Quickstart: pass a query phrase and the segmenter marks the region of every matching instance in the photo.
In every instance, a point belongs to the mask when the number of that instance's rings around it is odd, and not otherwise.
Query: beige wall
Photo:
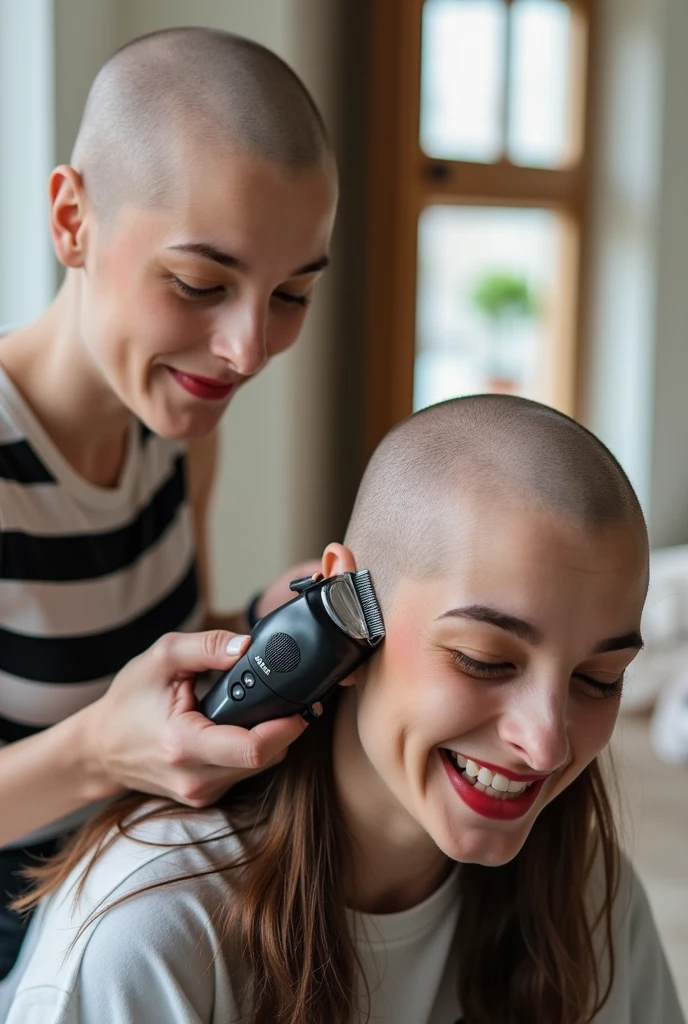
[[[663,48],[665,63],[663,103],[660,189],[661,203],[658,220],[656,324],[656,343],[653,369],[653,411],[651,437],[651,517],[653,538],[658,545],[688,543],[688,172],[688,3],[684,0],[666,0],[663,28]]]
[[[55,268],[47,238],[47,201],[45,183],[53,163],[54,151],[54,123],[52,107],[53,55],[52,0],[22,0],[21,4],[0,0],[0,326],[28,321],[38,315],[51,299],[55,285]]]
[[[599,92],[601,102],[597,120],[597,158],[594,176],[593,245],[588,273],[591,281],[590,338],[585,385],[587,394],[586,422],[616,453],[636,484],[648,518],[654,546],[688,543],[688,460],[685,439],[688,435],[688,278],[688,123],[685,106],[688,93],[688,6],[684,0],[606,0],[600,5]]]

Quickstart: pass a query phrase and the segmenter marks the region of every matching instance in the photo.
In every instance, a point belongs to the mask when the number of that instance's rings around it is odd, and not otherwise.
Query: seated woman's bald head
[[[371,569],[382,605],[390,601],[399,578],[428,578],[441,572],[451,554],[453,526],[460,528],[461,516],[475,516],[496,503],[509,508],[520,508],[552,514],[588,531],[621,525],[637,527],[642,545],[647,543],[644,519],[638,499],[623,469],[604,445],[581,425],[547,406],[512,396],[480,395],[440,403],[405,419],[383,439],[370,461],[360,487],[345,540],[360,565]]]
[[[171,201],[180,160],[197,157],[203,149],[223,150],[241,155],[257,156],[297,175],[331,159],[331,144],[319,111],[302,82],[278,56],[253,41],[218,30],[191,28],[162,31],[136,39],[114,54],[98,73],[90,91],[72,156],[72,164],[81,175],[87,195],[101,216],[109,216],[125,202],[153,206]]]

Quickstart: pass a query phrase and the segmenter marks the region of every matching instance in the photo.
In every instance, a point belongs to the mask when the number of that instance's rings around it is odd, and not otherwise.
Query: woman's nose
[[[568,680],[565,687],[559,684],[540,685],[535,683],[523,688],[500,719],[499,732],[501,740],[510,746],[521,760],[535,771],[550,772],[566,764],[570,755],[568,728]]]
[[[267,361],[266,317],[257,310],[244,308],[240,310],[235,309],[220,322],[211,338],[211,352],[228,362],[235,371],[244,377],[253,376],[263,368]]]

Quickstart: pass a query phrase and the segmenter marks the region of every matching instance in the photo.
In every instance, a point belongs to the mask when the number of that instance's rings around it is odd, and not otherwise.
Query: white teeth
[[[518,795],[524,792],[530,784],[525,782],[512,780],[500,773],[494,773],[476,762],[453,751],[449,751],[453,760],[458,767],[465,771],[465,775],[478,790],[482,792],[487,791],[489,796],[502,799],[506,799],[510,796]]]
[[[526,789],[527,783],[512,780],[509,780],[508,785],[508,793],[518,793],[522,792]]]
[[[493,777],[491,784],[492,788],[502,793],[508,792],[509,788],[509,779],[502,774],[496,773]]]

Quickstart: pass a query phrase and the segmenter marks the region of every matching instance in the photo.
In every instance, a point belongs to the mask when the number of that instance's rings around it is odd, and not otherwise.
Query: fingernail
[[[319,717],[322,715],[324,709],[322,702],[316,702],[311,706],[314,713]]]
[[[227,643],[226,652],[230,655],[236,655],[240,652],[246,640],[249,639],[247,635],[236,635]]]

